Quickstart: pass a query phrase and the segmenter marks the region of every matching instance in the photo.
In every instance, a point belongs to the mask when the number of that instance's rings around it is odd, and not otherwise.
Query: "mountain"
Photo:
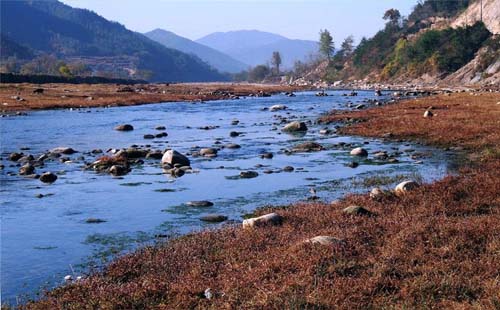
[[[270,61],[271,56],[274,51],[279,51],[282,59],[282,66],[290,69],[297,60],[303,61],[308,59],[310,55],[315,54],[318,49],[318,43],[313,41],[301,40],[293,40],[276,34],[254,30],[239,30],[241,31],[220,32],[212,33],[195,41],[222,52],[240,61],[253,66],[266,63]]]
[[[195,55],[216,69],[222,72],[237,73],[246,69],[249,66],[225,54],[214,49],[175,34],[175,33],[161,29],[156,29],[146,33],[144,35],[154,41],[158,42],[166,47],[178,50],[182,52]]]
[[[96,68],[104,66],[127,72],[131,75],[141,72],[149,72],[151,81],[204,81],[225,80],[225,76],[213,69],[198,58],[163,46],[138,33],[129,30],[119,23],[109,21],[93,12],[85,9],[75,9],[56,0],[35,1],[21,0],[1,0],[1,27],[2,41],[15,42],[10,45],[22,46],[41,54],[50,54],[62,59],[68,59],[77,60]]]

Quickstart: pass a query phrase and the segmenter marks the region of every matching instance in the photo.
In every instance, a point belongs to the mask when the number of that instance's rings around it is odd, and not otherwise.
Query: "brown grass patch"
[[[166,84],[129,85],[103,84],[45,84],[41,85],[24,83],[22,84],[0,84],[0,99],[1,105],[0,110],[4,112],[40,109],[69,108],[92,107],[125,106],[164,102],[193,101],[206,101],[224,99],[230,99],[229,94],[236,96],[247,96],[251,94],[256,94],[260,91],[270,93],[300,90],[300,87],[293,87],[277,85],[244,84],[228,83],[206,83]],[[124,87],[128,87],[138,91],[130,92],[116,92]],[[34,94],[33,91],[38,88],[44,88],[43,94]],[[17,101],[12,96],[18,96],[25,101]]]

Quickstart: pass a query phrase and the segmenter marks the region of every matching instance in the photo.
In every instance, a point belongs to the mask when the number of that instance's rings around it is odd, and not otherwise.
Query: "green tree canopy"
[[[324,29],[326,30],[320,30],[319,52],[329,60],[330,60],[334,52],[334,45],[333,38],[328,30]]]

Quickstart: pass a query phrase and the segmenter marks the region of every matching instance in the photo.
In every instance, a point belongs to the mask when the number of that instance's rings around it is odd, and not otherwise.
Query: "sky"
[[[158,28],[168,30],[193,40],[197,39],[214,32],[222,32],[245,29],[266,31],[279,34],[294,39],[318,40],[319,29],[328,29],[334,37],[334,41],[339,42],[352,33],[358,42],[363,36],[370,37],[383,27],[384,23],[382,17],[385,11],[390,8],[396,8],[406,17],[410,12],[418,0],[61,0],[72,7],[89,9],[110,20],[116,21],[124,25],[129,29],[140,32],[145,32]]]

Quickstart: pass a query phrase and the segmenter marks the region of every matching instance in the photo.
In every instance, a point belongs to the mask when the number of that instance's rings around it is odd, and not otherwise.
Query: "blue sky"
[[[172,31],[187,38],[196,39],[213,32],[246,29],[254,29],[276,33],[295,39],[317,40],[319,29],[327,29],[334,35],[334,41],[339,42],[352,33],[357,41],[363,36],[371,36],[383,27],[382,15],[388,8],[398,8],[403,15],[408,15],[418,0],[214,0],[77,0],[61,0],[66,4],[76,7],[89,9],[108,19],[119,22],[134,31],[144,32],[157,28],[161,28]]]

